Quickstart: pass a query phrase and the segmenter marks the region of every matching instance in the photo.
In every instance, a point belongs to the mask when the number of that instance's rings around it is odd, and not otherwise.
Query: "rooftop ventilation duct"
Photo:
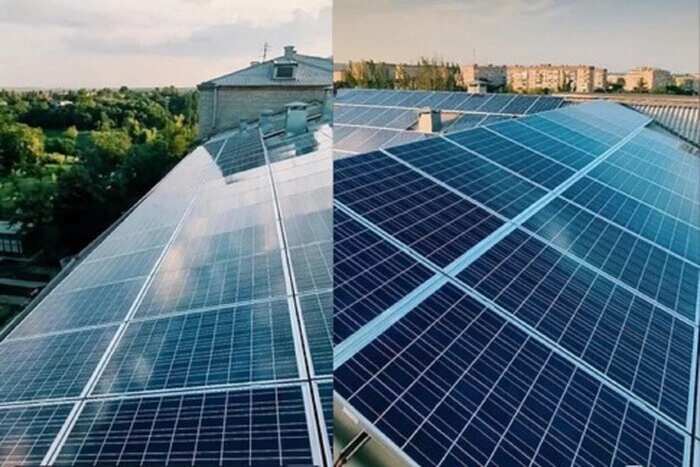
[[[331,122],[333,121],[333,88],[326,88],[324,95],[324,99],[322,113],[322,118],[324,121]]]
[[[424,108],[419,111],[418,118],[418,131],[424,133],[436,133],[440,132],[442,128],[441,115],[440,111],[438,110],[428,108]]]
[[[292,60],[294,59],[296,54],[295,48],[293,45],[289,45],[284,47],[284,58],[288,60]]]
[[[288,134],[297,135],[307,132],[308,128],[308,107],[306,103],[300,102],[294,102],[286,105],[286,118],[285,129]]]

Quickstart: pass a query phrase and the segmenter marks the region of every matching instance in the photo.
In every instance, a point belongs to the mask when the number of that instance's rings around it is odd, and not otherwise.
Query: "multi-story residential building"
[[[543,65],[521,66],[507,66],[507,82],[515,92],[525,92],[540,89],[548,89],[554,92],[560,91],[579,92],[587,93],[593,91],[596,83],[595,70],[594,66],[578,66],[542,64]],[[601,79],[606,73],[603,69],[598,78]]]
[[[465,86],[475,82],[484,81],[490,85],[495,87],[504,86],[507,81],[507,67],[503,65],[493,65],[489,64],[485,65],[471,64],[460,66],[460,85]]]
[[[603,68],[594,68],[594,89],[606,89],[608,84],[608,78],[607,69]]]
[[[674,82],[672,77],[669,71],[657,68],[647,67],[640,67],[628,71],[625,76],[625,91],[634,91],[641,87],[649,91],[658,88],[665,88],[665,86]]]
[[[620,79],[625,80],[625,73],[619,72],[613,72],[611,73],[607,73],[606,79],[608,84],[616,84]]]

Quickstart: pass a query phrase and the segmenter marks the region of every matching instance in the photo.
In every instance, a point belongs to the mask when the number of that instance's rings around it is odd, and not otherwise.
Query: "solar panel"
[[[195,150],[171,171],[147,197],[70,271],[0,345],[0,462],[45,464],[178,463],[328,465],[331,443],[325,417],[331,408],[321,406],[333,402],[320,396],[320,384],[329,380],[332,369],[331,316],[331,127],[322,122],[310,124],[309,132],[299,135],[263,135],[257,126],[231,132]]]
[[[383,446],[412,465],[690,465],[690,448],[697,435],[698,322],[699,249],[698,206],[700,159],[683,149],[682,143],[648,129],[650,119],[613,103],[595,102],[439,136],[335,161],[336,238],[334,276],[343,289],[334,296],[336,331],[335,398]],[[474,218],[439,241],[428,241],[476,208],[494,223],[473,238],[469,231],[484,220]],[[402,257],[403,268],[380,268],[386,257]],[[370,245],[385,245],[389,255],[365,254]],[[455,211],[441,219],[439,209],[455,205]],[[501,109],[526,107],[515,98]],[[364,287],[345,287],[350,278]],[[352,302],[365,305],[348,314]],[[457,248],[463,235],[473,240]],[[484,106],[488,97],[471,96]],[[528,111],[541,100],[530,98]],[[436,206],[429,200],[446,199]]]

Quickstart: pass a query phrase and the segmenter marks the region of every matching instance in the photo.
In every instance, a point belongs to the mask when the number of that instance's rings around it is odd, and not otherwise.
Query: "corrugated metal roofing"
[[[297,66],[294,79],[273,79],[274,61],[285,60],[284,55],[205,82],[204,85],[229,86],[277,86],[281,87],[306,86],[329,86],[332,81],[332,59],[296,54],[293,59],[297,62]]]
[[[636,104],[630,106],[652,117],[672,130],[696,143],[700,143],[700,107],[646,104],[642,105]]]

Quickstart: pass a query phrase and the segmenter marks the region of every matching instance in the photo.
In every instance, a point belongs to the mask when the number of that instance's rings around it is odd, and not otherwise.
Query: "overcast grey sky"
[[[23,0],[0,0],[0,87],[97,87],[126,85],[132,87],[167,86],[193,86],[205,80],[247,66],[251,60],[259,60],[264,42],[270,42],[271,48],[268,57],[281,55],[283,47],[288,44],[296,45],[298,52],[324,56],[331,55],[331,0]]]
[[[345,62],[350,59],[370,59],[388,61],[413,62],[421,56],[442,58],[449,61],[470,63],[474,54],[479,63],[518,64],[554,63],[587,64],[605,67],[610,71],[623,71],[641,65],[657,66],[676,72],[698,72],[700,56],[700,1],[694,0],[334,0],[334,56],[336,61]]]

